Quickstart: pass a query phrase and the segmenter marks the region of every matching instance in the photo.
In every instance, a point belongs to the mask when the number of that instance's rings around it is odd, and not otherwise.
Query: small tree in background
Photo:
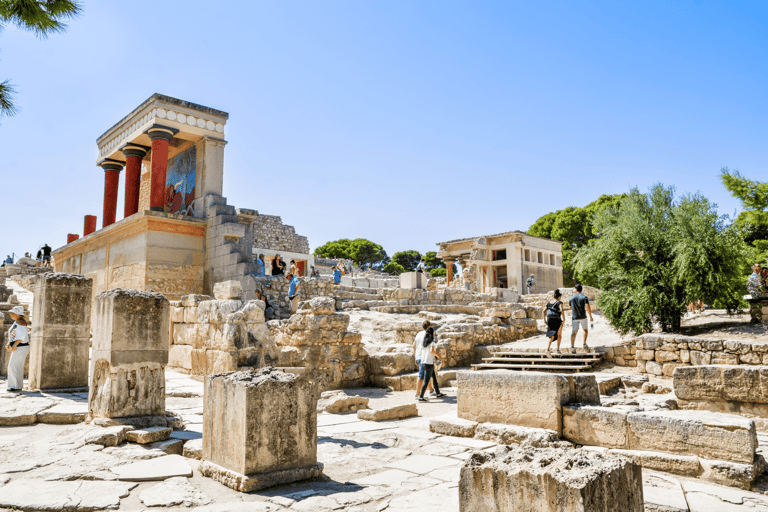
[[[11,23],[24,30],[32,31],[38,38],[45,39],[51,34],[65,31],[67,27],[63,20],[68,20],[77,17],[81,12],[80,2],[73,0],[0,0],[0,32],[6,24]],[[8,79],[0,83],[0,117],[6,116],[10,117],[17,113],[18,108],[13,99],[14,89]]]
[[[403,267],[406,272],[410,272],[415,271],[416,267],[420,261],[422,257],[418,251],[412,250],[408,250],[394,253],[391,259],[393,262],[397,263]]]
[[[722,168],[721,173],[721,179],[725,187],[731,192],[732,196],[740,200],[744,209],[738,216],[734,224],[743,230],[744,240],[750,252],[748,261],[743,269],[742,273],[746,278],[751,272],[750,267],[752,263],[758,262],[762,264],[768,264],[768,182],[753,181],[745,178],[737,171],[730,172],[728,168]]]
[[[434,251],[429,251],[424,256],[426,267],[429,271],[440,268],[445,268],[445,262],[441,259],[437,257],[437,253]]]
[[[383,272],[393,275],[399,275],[407,271],[401,264],[391,261],[383,267]]]
[[[595,214],[593,230],[599,235],[587,244],[576,256],[575,267],[577,274],[587,276],[603,290],[599,305],[611,324],[623,334],[631,331],[637,334],[650,331],[655,321],[659,322],[663,330],[678,332],[688,303],[700,299],[709,304],[719,301],[731,305],[738,304],[741,291],[738,284],[745,253],[739,229],[726,223],[727,216],[719,217],[713,204],[699,194],[685,195],[675,202],[673,189],[657,184],[645,195],[634,189],[621,202],[620,207],[610,206]]]
[[[335,241],[331,241],[315,249],[314,255],[324,258],[335,258],[352,259],[353,257],[352,241],[348,239],[340,239]]]
[[[447,273],[447,272],[446,268],[433,268],[429,270],[429,273],[434,277],[446,277]]]
[[[386,251],[379,245],[366,239],[358,238],[351,242],[351,257],[361,268],[366,269],[377,266],[381,266],[384,261],[388,259]]]

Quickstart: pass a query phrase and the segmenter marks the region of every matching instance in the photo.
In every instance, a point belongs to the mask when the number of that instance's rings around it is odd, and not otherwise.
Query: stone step
[[[453,305],[399,305],[397,306],[388,306],[370,307],[369,310],[385,313],[417,314],[422,311],[449,314],[460,314],[479,315],[481,308],[467,306]]]
[[[489,363],[471,365],[473,370],[494,369],[520,370],[545,371],[572,372],[579,373],[577,372],[587,371],[592,369],[592,365],[586,365],[582,366],[567,364],[537,365],[532,363],[530,364],[511,364]]]

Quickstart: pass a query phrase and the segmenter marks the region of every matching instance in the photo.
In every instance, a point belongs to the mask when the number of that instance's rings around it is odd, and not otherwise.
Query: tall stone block
[[[412,272],[407,272],[400,275],[400,289],[426,289],[427,279],[426,274],[422,273]]]
[[[96,296],[89,396],[89,412],[91,417],[105,417],[109,418],[165,415],[165,367],[168,361],[169,342],[170,303],[164,296],[158,293],[133,290],[114,289],[103,292]]]
[[[317,400],[315,384],[300,377],[270,368],[264,368],[257,371],[246,371],[207,376],[205,383],[203,443],[201,473],[236,489],[244,492],[319,476],[322,472],[322,464],[317,464],[317,425],[316,408]]]
[[[34,302],[32,323],[34,327],[31,338],[30,367],[30,386],[34,389],[51,389],[84,387],[88,386],[88,373],[90,334],[92,279],[79,275],[60,273],[47,273],[36,276],[34,288]]]

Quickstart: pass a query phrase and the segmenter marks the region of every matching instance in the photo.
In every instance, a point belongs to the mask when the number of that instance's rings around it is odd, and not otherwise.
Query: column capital
[[[144,132],[150,137],[151,140],[162,139],[170,142],[171,140],[179,131],[178,129],[160,125],[154,125],[148,129]]]
[[[146,156],[145,155],[152,149],[150,147],[131,143],[124,146],[119,150],[127,157],[138,157],[142,159]]]
[[[113,160],[104,160],[100,165],[104,171],[115,171],[119,172],[123,169],[124,163],[119,161]]]

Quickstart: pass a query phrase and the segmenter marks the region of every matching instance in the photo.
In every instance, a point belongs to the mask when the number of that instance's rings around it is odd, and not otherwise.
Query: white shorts
[[[587,318],[582,318],[584,319],[573,319],[572,322],[572,330],[573,332],[577,332],[580,328],[586,331],[588,331],[589,327],[589,323]]]

